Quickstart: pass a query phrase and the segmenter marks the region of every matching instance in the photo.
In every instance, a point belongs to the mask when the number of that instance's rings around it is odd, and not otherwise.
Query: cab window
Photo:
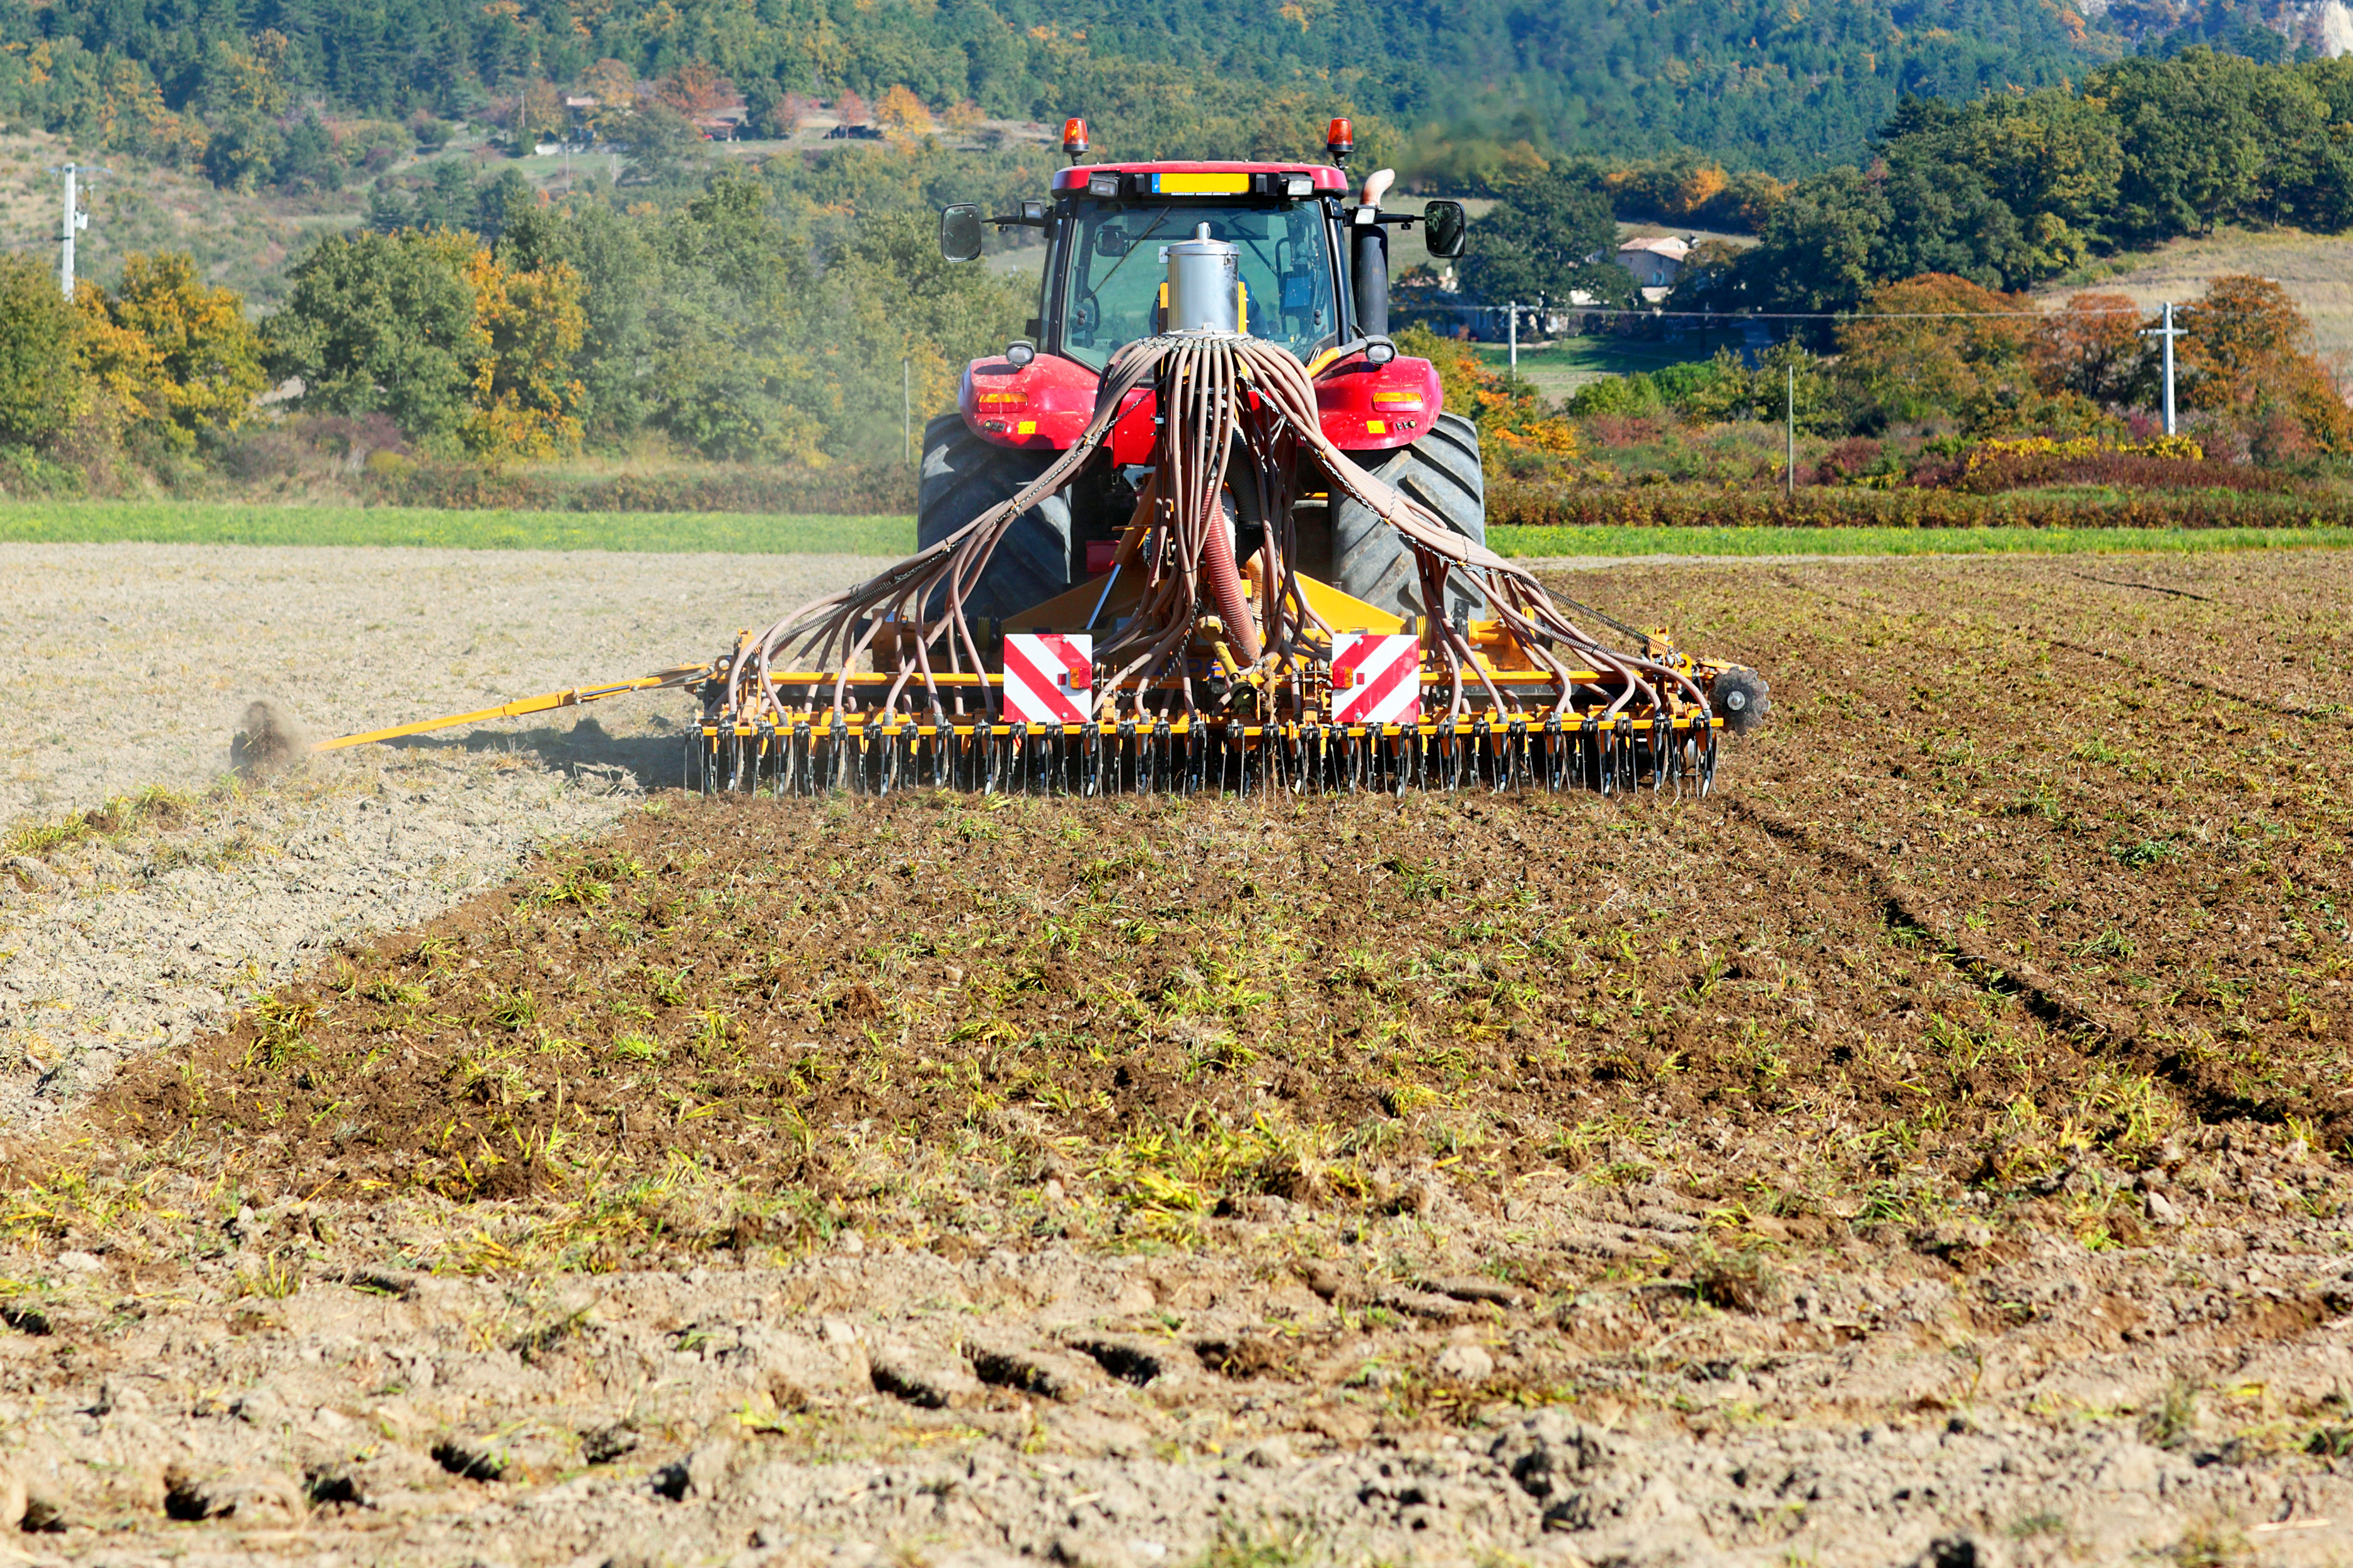
[[[1325,216],[1320,205],[1312,203],[1270,207],[1174,203],[1155,206],[1122,206],[1106,203],[1084,205],[1072,229],[1062,318],[1062,353],[1099,370],[1122,345],[1156,331],[1160,286],[1166,277],[1165,246],[1190,237],[1207,221],[1212,237],[1237,245],[1250,335],[1282,343],[1303,361],[1337,339],[1338,324]]]

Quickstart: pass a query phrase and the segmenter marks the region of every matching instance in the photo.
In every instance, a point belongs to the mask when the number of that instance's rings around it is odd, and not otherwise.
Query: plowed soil
[[[2352,976],[2353,628],[2340,563],[2319,553],[2181,560],[1628,569],[1567,579],[1564,591],[1766,671],[1776,721],[1731,750],[1714,796],[1227,800],[700,800],[667,794],[425,927],[360,942],[195,1043],[133,1059],[64,1134],[12,1152],[0,1410],[47,1551],[148,1553],[598,1562],[1009,1557],[1149,1563],[1515,1556],[1568,1562],[2337,1562],[2353,1534]]]

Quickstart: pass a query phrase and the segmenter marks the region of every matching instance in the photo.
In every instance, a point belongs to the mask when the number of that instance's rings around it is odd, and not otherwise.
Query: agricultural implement
[[[1086,127],[1071,121],[1052,198],[988,222],[1046,230],[1050,258],[1031,335],[966,368],[957,410],[927,429],[915,553],[860,585],[805,605],[702,664],[328,742],[330,748],[573,705],[626,692],[682,686],[703,702],[686,755],[690,788],[786,794],[931,788],[1074,793],[1709,788],[1723,731],[1761,723],[1769,698],[1755,671],[1683,653],[1663,628],[1639,629],[1548,594],[1525,571],[1487,549],[1477,428],[1446,406],[1434,366],[1398,353],[1388,332],[1388,230],[1421,224],[1433,257],[1459,255],[1465,227],[1460,205],[1435,201],[1412,216],[1381,211],[1386,170],[1347,202],[1348,123],[1333,122],[1329,165],[1208,163],[1082,165]],[[942,214],[943,254],[967,262],[983,247],[979,209],[957,205]],[[1618,647],[1589,632],[1572,613],[1620,635]]]

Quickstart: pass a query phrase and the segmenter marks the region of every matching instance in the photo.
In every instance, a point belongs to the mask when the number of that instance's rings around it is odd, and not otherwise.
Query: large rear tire
[[[918,499],[918,547],[925,549],[964,528],[982,513],[1008,500],[1039,476],[1058,454],[1000,447],[974,433],[959,413],[934,418],[926,426]],[[1067,492],[1056,492],[1022,515],[1000,541],[965,605],[967,615],[976,619],[1005,619],[1066,591],[1074,584],[1071,506]]]
[[[1483,545],[1486,532],[1479,431],[1467,417],[1442,413],[1426,437],[1366,467],[1372,474],[1430,509],[1457,533]],[[1332,512],[1332,583],[1342,592],[1408,618],[1425,614],[1417,563],[1402,535],[1361,503],[1335,492]],[[1447,615],[1452,619],[1484,609],[1483,595],[1458,573],[1449,577]]]

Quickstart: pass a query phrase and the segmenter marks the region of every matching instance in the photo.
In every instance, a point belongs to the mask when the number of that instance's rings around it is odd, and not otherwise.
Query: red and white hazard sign
[[[1410,634],[1340,633],[1335,635],[1332,679],[1335,722],[1357,725],[1418,721],[1420,716],[1420,639]]]
[[[1086,721],[1087,694],[1092,683],[1092,636],[1050,634],[1006,634],[1003,646],[1004,710],[1007,720],[1018,722],[1079,723]]]

